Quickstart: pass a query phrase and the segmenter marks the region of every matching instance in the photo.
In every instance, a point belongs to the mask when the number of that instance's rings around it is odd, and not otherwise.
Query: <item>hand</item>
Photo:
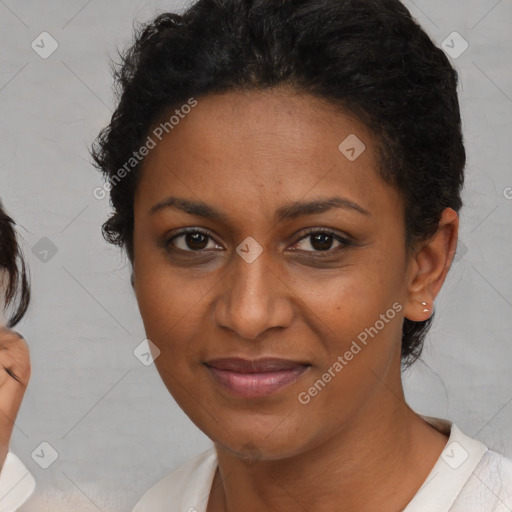
[[[19,410],[24,394],[30,378],[31,370],[29,352],[28,346],[24,338],[16,332],[0,326],[0,471],[2,467],[9,449],[9,444],[15,420]]]

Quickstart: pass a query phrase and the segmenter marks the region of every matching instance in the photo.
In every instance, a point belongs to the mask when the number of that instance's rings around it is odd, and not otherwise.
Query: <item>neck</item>
[[[215,477],[207,512],[233,512],[241,510],[247,512],[305,510],[346,512],[350,511],[367,512],[378,510],[382,512],[402,510],[413,497],[424,482],[447,442],[447,437],[429,425],[406,405],[401,384],[399,389],[390,393],[388,389],[365,407],[351,423],[321,444],[292,457],[281,460],[246,462],[220,446],[216,446],[219,468]]]

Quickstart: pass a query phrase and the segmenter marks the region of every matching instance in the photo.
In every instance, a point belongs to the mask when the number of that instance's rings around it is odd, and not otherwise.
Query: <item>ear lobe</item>
[[[418,250],[410,267],[408,298],[404,310],[404,316],[410,320],[419,322],[427,320],[432,314],[434,301],[443,284],[454,257],[457,245],[459,221],[457,213],[452,208],[445,208],[442,213],[436,233]]]

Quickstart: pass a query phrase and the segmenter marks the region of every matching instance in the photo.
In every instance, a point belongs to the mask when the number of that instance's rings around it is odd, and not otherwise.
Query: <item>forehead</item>
[[[260,165],[247,157],[256,155],[296,162],[308,162],[315,161],[320,165],[333,155],[340,156],[338,146],[347,136],[352,135],[363,141],[367,149],[365,161],[369,162],[374,156],[374,138],[366,127],[355,116],[343,111],[332,103],[309,95],[299,95],[284,87],[260,91],[233,91],[199,98],[195,107],[179,117],[170,113],[162,118],[161,126],[172,117],[174,126],[167,125],[168,138],[163,132],[164,141],[157,140],[158,146],[149,156],[149,162],[167,146],[173,146],[172,138],[177,139],[175,145],[187,144],[187,149],[195,148],[195,157],[205,156],[244,162],[241,168],[255,170]]]
[[[266,91],[232,92],[197,99],[197,104],[172,127],[156,144],[146,158],[136,195],[136,204],[160,201],[165,194],[186,196],[209,203],[215,198],[226,208],[275,208],[275,203],[322,196],[335,192],[366,207],[384,194],[393,195],[387,200],[396,201],[396,195],[380,178],[377,171],[379,160],[374,137],[358,119],[327,102],[308,95],[299,96],[284,89]]]

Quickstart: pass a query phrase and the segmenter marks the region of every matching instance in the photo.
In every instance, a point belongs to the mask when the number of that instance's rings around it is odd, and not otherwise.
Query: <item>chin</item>
[[[307,450],[308,443],[298,434],[291,436],[289,433],[291,429],[287,428],[271,430],[241,430],[238,428],[228,434],[225,430],[222,433],[203,431],[214,443],[217,449],[226,451],[233,455],[250,463],[254,463],[260,461],[275,461],[291,458]]]

